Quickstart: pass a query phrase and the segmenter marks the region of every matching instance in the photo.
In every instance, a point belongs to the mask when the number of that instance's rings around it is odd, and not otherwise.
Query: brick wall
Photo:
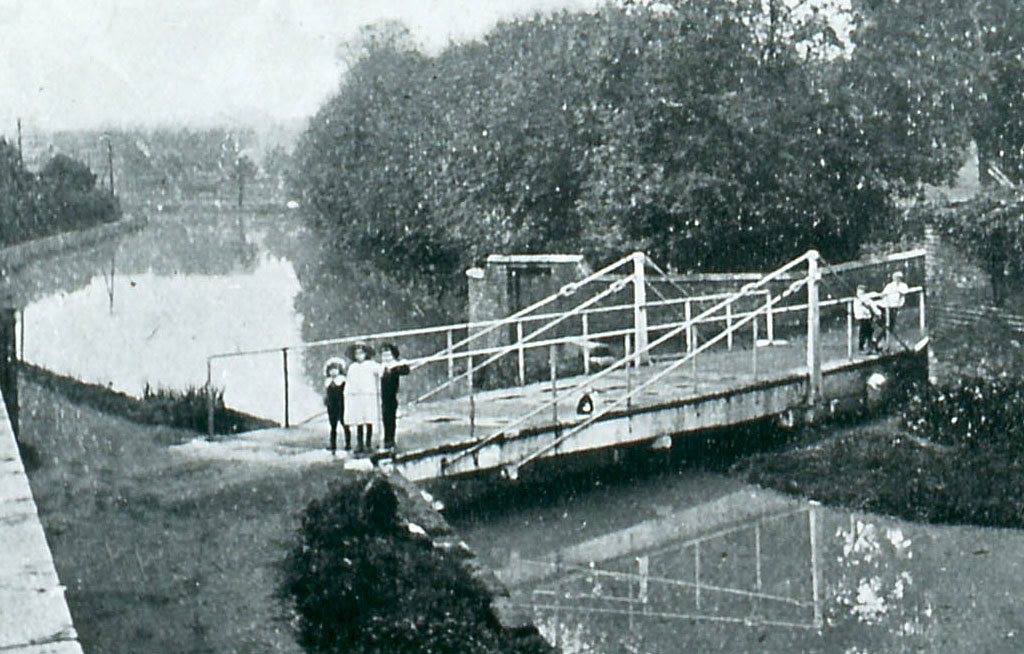
[[[984,365],[986,358],[998,359],[1001,354],[1020,348],[1024,337],[1024,314],[1014,310],[1019,304],[1010,299],[1001,307],[994,306],[991,279],[979,264],[934,229],[928,226],[925,235],[926,263],[926,279],[928,298],[926,316],[931,343],[930,358],[930,376],[934,382],[948,381],[962,374],[973,374]],[[991,351],[991,357],[986,356],[983,344]],[[973,344],[979,346],[974,352],[968,347]]]

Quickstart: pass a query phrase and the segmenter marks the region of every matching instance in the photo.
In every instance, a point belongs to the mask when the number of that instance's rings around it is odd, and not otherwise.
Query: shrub
[[[900,416],[906,428],[917,435],[945,445],[971,447],[983,442],[989,445],[1000,443],[1010,446],[1024,438],[1024,382],[1018,378],[1002,377],[994,379],[966,378],[950,385],[939,387],[920,385],[913,389],[900,409]]]
[[[208,396],[206,387],[190,386],[182,391],[163,388],[153,388],[147,383],[143,390],[142,405],[142,421],[154,424],[163,424],[200,432],[207,430],[208,410]],[[215,420],[225,412],[223,389],[213,388]]]
[[[308,652],[405,653],[436,653],[551,652],[540,638],[518,639],[502,630],[490,611],[488,593],[462,568],[460,555],[435,550],[428,539],[412,535],[397,518],[397,501],[394,490],[382,477],[374,477],[366,485],[359,479],[336,483],[324,498],[311,502],[303,513],[298,538],[283,563],[280,595],[294,609],[293,621],[301,644]]]

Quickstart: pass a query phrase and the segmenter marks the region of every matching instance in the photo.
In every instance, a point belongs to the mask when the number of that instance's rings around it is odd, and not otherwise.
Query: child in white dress
[[[372,347],[365,343],[355,343],[349,350],[349,356],[354,360],[348,367],[344,397],[344,424],[350,427],[355,425],[357,441],[357,452],[372,449],[373,425],[380,423],[380,381],[384,368],[381,363],[371,360],[374,352]]]

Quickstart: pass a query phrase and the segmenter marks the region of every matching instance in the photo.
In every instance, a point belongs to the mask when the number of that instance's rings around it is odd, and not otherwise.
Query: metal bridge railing
[[[552,386],[552,399],[513,423],[518,425],[557,404],[558,348],[566,346],[579,351],[578,367],[560,372],[584,377],[569,390],[584,388],[629,364],[637,366],[651,361],[678,358],[694,362],[697,355],[722,341],[731,350],[741,327],[750,324],[752,365],[756,376],[758,344],[776,343],[778,322],[791,315],[810,311],[810,303],[782,304],[783,296],[774,295],[771,287],[796,280],[784,294],[787,299],[806,283],[807,275],[796,275],[796,266],[807,261],[809,253],[735,291],[688,295],[678,282],[686,276],[668,274],[639,251],[621,259],[504,318],[350,336],[272,348],[214,354],[207,358],[207,389],[212,389],[214,363],[224,359],[281,353],[284,390],[284,425],[290,427],[288,361],[289,352],[335,347],[361,341],[444,338],[444,346],[427,355],[407,359],[412,369],[433,367],[428,379],[442,379],[417,396],[413,403],[426,402],[447,389],[455,396],[457,385],[464,382],[469,408],[471,437],[475,431],[475,377],[513,356],[512,377],[503,381],[510,385],[525,385],[529,379],[526,355],[543,347],[549,350],[547,366]],[[826,268],[834,278],[877,266],[900,265],[924,255],[915,250],[866,263],[846,263]],[[817,303],[817,311],[847,304],[847,351],[852,358],[852,297],[830,297]],[[618,351],[620,342],[622,356],[604,356],[604,364],[612,363],[594,376],[595,350]],[[920,297],[920,325],[924,331],[923,288],[910,289]],[[575,306],[552,311],[554,303],[576,298]],[[721,327],[719,335],[709,340],[700,338],[707,328]],[[213,428],[213,393],[209,393],[208,421]],[[618,299],[632,290],[631,302]],[[510,426],[486,438],[495,438],[509,430]],[[648,289],[659,298],[648,301]],[[680,366],[679,359],[669,367],[673,371]],[[514,338],[501,330],[515,330]]]

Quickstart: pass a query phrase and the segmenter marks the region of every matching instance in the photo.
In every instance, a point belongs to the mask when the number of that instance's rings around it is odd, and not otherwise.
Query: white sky
[[[428,50],[437,50],[450,40],[479,37],[499,20],[563,7],[578,8],[598,5],[599,0],[233,0],[0,0],[0,135],[12,135],[18,116],[29,130],[39,130],[180,124],[219,124],[301,118],[310,115],[336,87],[341,70],[336,55],[338,43],[355,35],[361,25],[392,18],[402,20]]]

